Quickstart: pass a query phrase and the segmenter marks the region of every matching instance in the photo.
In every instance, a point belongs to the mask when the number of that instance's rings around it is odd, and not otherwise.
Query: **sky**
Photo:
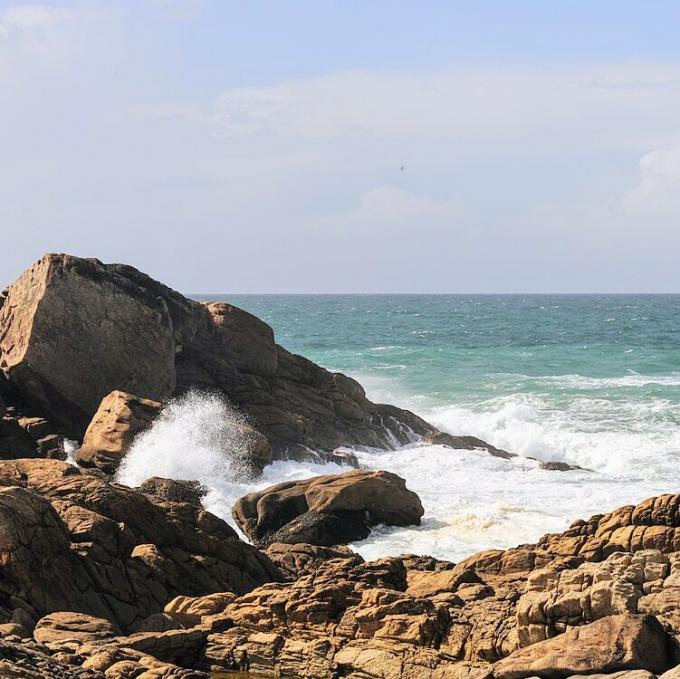
[[[0,0],[0,288],[46,252],[63,252],[133,265],[185,293],[347,293],[680,292],[680,3],[675,0],[554,0],[307,1],[155,0],[26,3]]]

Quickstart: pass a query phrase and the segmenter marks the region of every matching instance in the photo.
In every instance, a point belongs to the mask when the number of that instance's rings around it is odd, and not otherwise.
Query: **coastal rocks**
[[[385,471],[357,471],[336,475],[322,476],[300,481],[282,483],[250,494],[240,499],[234,506],[232,514],[239,526],[256,544],[265,545],[275,542],[292,543],[307,543],[325,546],[342,544],[367,537],[371,527],[380,524],[402,526],[419,524],[424,511],[418,496],[406,488],[405,481],[396,475]]]
[[[42,458],[65,459],[66,455],[64,448],[63,439],[52,424],[43,417],[31,416],[24,413],[13,404],[2,403],[0,419],[0,459],[29,458]]]
[[[118,630],[131,630],[150,615],[161,612],[168,600],[179,594],[195,596],[230,591],[241,594],[260,584],[280,578],[278,570],[266,556],[240,540],[226,523],[200,508],[185,502],[176,503],[140,493],[82,472],[69,464],[50,460],[13,460],[0,462],[0,510],[0,609],[12,610],[18,600],[36,619],[52,612],[69,610],[105,618]]]
[[[392,448],[403,445],[433,429],[414,414],[392,406],[373,404],[357,382],[342,374],[330,372],[276,345],[271,328],[250,314],[225,303],[200,304],[186,298],[131,267],[52,253],[35,264],[8,288],[0,313],[0,368],[10,387],[40,415],[55,423],[68,437],[81,440],[103,398],[117,390],[161,402],[192,389],[218,392],[250,420],[252,427],[263,434],[271,445],[275,459],[309,455],[309,449],[328,454],[342,445]],[[264,447],[255,455],[260,466],[269,459]]]
[[[206,494],[206,489],[197,481],[189,481],[168,479],[157,477],[153,477],[146,480],[139,486],[138,490],[142,493],[173,502],[186,502],[200,508],[202,507],[201,498]]]
[[[228,605],[232,603],[237,598],[236,595],[230,592],[220,592],[198,597],[177,596],[173,599],[165,606],[164,611],[165,614],[185,627],[191,627],[200,624],[204,617],[213,616],[224,612]]]
[[[54,658],[45,647],[34,642],[23,642],[4,640],[0,640],[0,677],[6,679],[107,679],[103,673],[95,669],[85,668],[66,662],[64,658]]]
[[[557,678],[580,674],[611,673],[622,670],[641,669],[660,674],[671,667],[671,641],[657,620],[652,616],[624,614],[606,617],[583,627],[576,627],[552,639],[537,643],[514,653],[494,666],[493,675],[494,679],[521,679],[531,676]]]
[[[37,624],[33,633],[35,640],[40,643],[44,643],[74,639],[81,641],[91,641],[111,638],[115,636],[116,631],[109,621],[82,613],[68,612],[55,612],[43,617]]]
[[[495,447],[473,436],[458,436],[443,432],[437,431],[432,431],[425,434],[422,438],[422,442],[429,445],[440,445],[459,450],[482,450],[486,451],[493,456],[505,459],[510,459],[517,456],[504,450]]]
[[[114,473],[138,433],[148,428],[163,406],[160,402],[136,396],[119,390],[114,390],[103,399],[85,433],[82,445],[75,455],[77,463],[84,467],[94,466],[110,474]]]
[[[289,576],[293,580],[312,573],[324,562],[333,559],[341,559],[348,560],[357,565],[363,562],[363,558],[347,547],[341,546],[333,548],[303,543],[291,544],[275,542],[271,544],[266,548],[265,552],[281,571]]]
[[[116,269],[108,270],[95,261],[62,255],[48,255],[28,269],[9,289],[0,313],[0,366],[12,386],[26,401],[61,425],[72,438],[80,439],[104,396],[117,389],[162,401],[173,393],[175,386],[174,357],[175,341],[170,313],[166,301],[144,287],[136,284]]]

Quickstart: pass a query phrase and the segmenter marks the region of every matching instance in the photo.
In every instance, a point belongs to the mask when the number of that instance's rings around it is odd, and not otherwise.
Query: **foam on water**
[[[562,530],[572,521],[653,495],[680,489],[674,469],[680,447],[677,431],[656,432],[657,444],[651,443],[643,432],[603,429],[598,432],[579,431],[583,423],[571,412],[553,411],[537,397],[520,396],[500,398],[479,411],[458,407],[440,408],[426,414],[440,427],[456,433],[472,433],[510,450],[546,459],[566,459],[594,470],[564,473],[541,470],[537,462],[523,457],[505,461],[480,451],[459,451],[439,446],[413,446],[390,452],[356,451],[363,467],[393,471],[407,480],[407,486],[419,494],[426,511],[421,526],[406,528],[376,527],[368,539],[352,546],[367,558],[410,552],[458,560],[480,549],[501,548],[534,541],[546,532]],[[255,481],[245,479],[240,464],[244,442],[234,435],[234,424],[242,418],[216,395],[192,393],[168,404],[152,428],[138,437],[118,473],[117,481],[134,486],[151,476],[199,480],[208,490],[204,506],[233,525],[231,506],[243,494],[283,481],[348,470],[336,465],[286,461],[275,462]],[[661,443],[669,454],[663,455],[656,450]]]

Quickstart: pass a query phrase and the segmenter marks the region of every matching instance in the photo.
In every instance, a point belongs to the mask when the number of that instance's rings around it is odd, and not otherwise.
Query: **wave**
[[[631,414],[636,405],[575,399],[561,409],[539,395],[514,394],[471,405],[424,407],[421,413],[442,429],[461,434],[472,434],[522,456],[511,460],[498,459],[480,451],[453,450],[442,446],[413,445],[390,452],[357,451],[360,462],[365,468],[389,470],[403,477],[424,503],[425,513],[421,527],[374,529],[368,539],[352,546],[367,559],[408,552],[459,560],[480,549],[501,548],[537,540],[544,533],[566,529],[571,521],[678,488],[676,468],[680,457],[680,427],[667,421],[664,402],[656,404],[664,416],[655,420]],[[239,463],[243,453],[233,435],[234,424],[241,416],[216,395],[192,393],[168,404],[150,430],[137,437],[117,475],[117,481],[134,486],[151,476],[199,480],[207,489],[204,507],[234,525],[230,510],[237,499],[247,493],[283,481],[347,471],[345,466],[281,460],[265,468],[263,475],[255,480],[245,478]],[[570,461],[592,470],[562,473],[542,470],[530,457]],[[391,384],[381,378],[373,386]],[[639,407],[650,408],[649,401]]]
[[[532,378],[538,381],[571,388],[586,389],[596,389],[616,387],[643,387],[652,385],[665,386],[680,386],[680,372],[674,372],[663,375],[649,375],[633,374],[617,377],[606,377],[598,378],[572,374],[553,376],[543,376]]]

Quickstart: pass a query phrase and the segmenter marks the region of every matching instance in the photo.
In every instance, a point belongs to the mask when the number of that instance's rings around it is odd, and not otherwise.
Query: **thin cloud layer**
[[[382,68],[340,69],[305,76],[269,79],[266,63],[258,83],[230,82],[218,67],[235,58],[226,51],[198,64],[199,40],[179,54],[164,44],[168,35],[188,36],[207,3],[194,3],[186,13],[174,2],[150,0],[131,8],[86,2],[61,6],[19,5],[0,11],[0,206],[6,279],[10,279],[47,249],[134,263],[186,291],[358,291],[667,290],[678,286],[669,266],[670,253],[680,250],[680,190],[680,63],[671,59],[609,60],[596,63],[484,64],[461,61],[409,72]],[[414,262],[410,234],[417,239],[419,255]],[[451,252],[457,253],[457,267],[449,266]],[[239,253],[224,266],[225,253]],[[398,226],[400,238],[389,237]]]

